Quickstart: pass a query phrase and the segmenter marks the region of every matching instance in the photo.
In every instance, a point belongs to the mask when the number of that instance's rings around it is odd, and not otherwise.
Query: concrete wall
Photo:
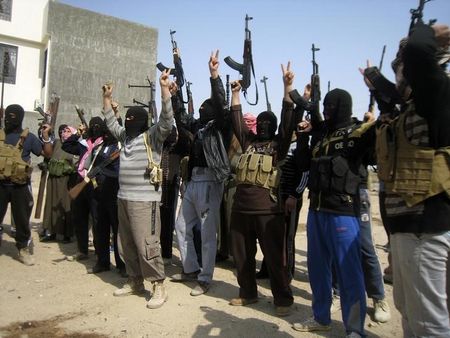
[[[52,92],[56,92],[61,98],[57,123],[79,123],[74,107],[76,103],[88,113],[88,117],[99,115],[102,106],[101,95],[101,85],[111,79],[115,86],[114,99],[122,105],[131,104],[133,97],[143,102],[149,101],[149,90],[138,88],[128,88],[128,84],[146,84],[147,75],[154,82],[156,77],[157,38],[158,34],[157,30],[152,28],[55,2],[49,2],[47,32],[50,37],[46,95],[47,101]]]

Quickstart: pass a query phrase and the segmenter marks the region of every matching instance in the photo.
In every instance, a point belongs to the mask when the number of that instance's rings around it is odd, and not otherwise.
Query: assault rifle
[[[4,96],[4,89],[5,77],[9,75],[9,54],[6,50],[3,55],[2,79],[1,95],[0,112],[0,128],[3,128],[4,108],[4,101],[3,103]]]
[[[185,82],[184,72],[180,55],[179,50],[177,43],[174,38],[176,31],[170,30],[172,48],[173,56],[173,60],[174,68],[171,68],[170,75],[175,76],[178,89],[177,95],[179,95],[181,102],[186,103],[183,98],[182,87],[184,86]],[[169,69],[169,67],[164,66],[160,61],[156,66],[161,72],[165,71]]]
[[[146,104],[135,99],[133,99],[133,104],[137,104],[143,107],[148,108],[149,115],[151,120],[156,124],[158,120],[158,118],[155,99],[155,82],[150,81],[150,80],[147,76],[147,79],[148,85],[128,85],[128,88],[149,88],[150,90],[150,98],[148,104]],[[128,108],[132,106],[130,106],[125,106],[125,108]]]
[[[89,183],[90,182],[96,178],[94,177],[101,173],[104,168],[110,164],[116,159],[118,158],[120,154],[120,150],[117,150],[111,154],[109,158],[105,160],[98,165],[94,167],[90,170],[82,181],[70,189],[68,193],[70,198],[73,200],[77,198],[77,197],[82,191]]]
[[[265,76],[262,77],[261,81],[264,85],[266,101],[267,109],[267,111],[272,111],[271,109],[271,105],[269,101],[267,87],[267,82],[268,78]]]
[[[419,0],[419,5],[417,9],[410,9],[411,17],[411,21],[408,35],[410,34],[413,27],[418,23],[423,23],[423,13],[424,7],[426,3],[431,1],[433,0]],[[429,20],[429,24],[430,26],[436,22],[435,18],[434,20]]]
[[[312,59],[313,71],[311,77],[311,83],[310,81],[311,91],[310,100],[306,101],[303,96],[299,94],[297,90],[294,90],[289,93],[290,97],[294,102],[294,103],[302,108],[309,113],[311,118],[312,122],[318,122],[322,120],[322,117],[320,116],[319,109],[321,97],[320,84],[319,67],[315,59],[315,52],[320,50],[318,47],[317,49],[313,43],[312,46]]]
[[[370,100],[368,108],[368,111],[373,112],[374,110],[375,102],[375,98],[373,92],[371,92],[370,95]],[[379,71],[381,72],[382,67],[385,53],[386,49],[386,45],[384,45],[382,51],[382,53],[379,66]]]
[[[88,127],[88,125],[84,115],[85,115],[84,109],[80,109],[78,105],[75,105],[75,109],[79,118],[81,123],[86,127]]]
[[[252,55],[252,49],[251,32],[248,28],[248,22],[254,18],[250,17],[246,13],[245,22],[245,35],[243,57],[243,64],[238,63],[228,56],[224,59],[225,63],[231,68],[239,72],[241,76],[240,82],[244,96],[250,105],[256,105],[258,102],[258,88],[255,80],[256,93],[255,103],[250,103],[247,98],[247,90],[251,84],[251,75],[255,79],[255,75],[254,66]]]
[[[38,165],[41,170],[41,174],[36,205],[35,213],[34,218],[40,218],[43,204],[44,193],[46,185],[48,168],[47,167],[48,159],[45,159]],[[45,122],[51,125],[53,131],[54,130],[56,123],[57,116],[59,107],[60,97],[53,93],[51,97],[49,113],[44,113],[43,117]],[[42,110],[39,106],[36,111]],[[43,114],[40,112],[41,116]]]

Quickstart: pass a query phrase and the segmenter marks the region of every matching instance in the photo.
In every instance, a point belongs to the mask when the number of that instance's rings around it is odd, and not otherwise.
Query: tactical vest
[[[77,172],[76,171],[75,167],[66,160],[62,159],[62,160],[51,159],[48,163],[48,169],[49,175],[57,177],[60,177],[72,174],[72,173]]]
[[[280,171],[277,166],[272,166],[273,159],[271,155],[255,153],[255,149],[251,144],[246,152],[239,157],[236,172],[236,180],[237,184],[249,184],[269,189],[278,188],[280,179]]]
[[[413,206],[431,197],[444,192],[450,197],[450,147],[435,148],[412,145],[408,140],[406,136],[404,127],[406,118],[406,114],[402,114],[389,125],[385,125],[377,130],[377,142],[376,146],[378,163],[378,177],[385,182],[385,186],[386,192],[396,193],[404,199],[408,207]]]
[[[356,195],[358,192],[358,187],[362,180],[364,169],[362,165],[356,166],[349,162],[345,155],[350,143],[355,141],[350,139],[354,139],[359,137],[370,128],[373,123],[365,123],[361,125],[355,124],[346,129],[342,128],[342,132],[337,136],[332,136],[328,139],[323,139],[313,150],[313,155],[309,172],[308,189],[317,193],[321,192],[339,194]],[[340,150],[332,152],[328,150],[332,144],[338,144]],[[326,150],[322,155],[320,151],[322,149]],[[329,140],[333,140],[333,143]]]
[[[0,129],[0,180],[7,180],[17,184],[25,184],[29,181],[33,169],[28,162],[25,162],[22,158],[23,144],[29,132],[29,129],[24,129],[21,134],[19,140],[15,146],[11,145],[5,144],[5,138],[6,136],[3,129]]]

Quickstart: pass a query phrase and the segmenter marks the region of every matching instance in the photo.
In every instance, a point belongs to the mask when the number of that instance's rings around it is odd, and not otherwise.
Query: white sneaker
[[[114,296],[125,296],[133,294],[140,294],[144,292],[145,288],[143,282],[143,278],[137,278],[129,277],[127,281],[123,286],[122,288],[116,289],[113,293]]]
[[[19,250],[18,260],[27,266],[31,266],[35,264],[35,261],[32,255],[31,255],[28,247],[27,247]]]
[[[386,300],[384,299],[379,300],[375,299],[373,299],[374,313],[374,319],[375,321],[380,323],[384,323],[390,320],[391,318],[390,308]]]
[[[304,332],[328,331],[330,331],[332,326],[328,325],[324,325],[319,323],[313,318],[308,318],[302,322],[293,324],[293,329],[297,331]]]
[[[154,282],[153,285],[153,292],[151,297],[147,304],[147,308],[152,309],[156,309],[161,307],[168,299],[168,295],[164,285],[162,281],[160,282]]]

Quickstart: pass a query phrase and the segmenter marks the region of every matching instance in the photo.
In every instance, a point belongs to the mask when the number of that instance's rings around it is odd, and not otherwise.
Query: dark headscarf
[[[24,116],[24,111],[23,107],[17,104],[13,104],[8,106],[5,110],[5,129],[6,133],[9,133],[17,130],[18,131],[21,129]]]
[[[265,141],[273,139],[275,135],[277,127],[277,117],[273,112],[269,111],[265,111],[260,113],[257,117],[256,122],[257,138],[261,141]],[[267,121],[269,123],[263,123]]]
[[[141,134],[148,129],[148,114],[143,107],[135,106],[128,109],[125,116],[125,130],[128,137],[134,138]]]
[[[323,114],[325,118],[326,127],[330,130],[335,130],[346,126],[352,123],[351,115],[352,117],[352,98],[350,94],[346,91],[341,89],[334,89],[326,94],[323,102],[324,108]]]

